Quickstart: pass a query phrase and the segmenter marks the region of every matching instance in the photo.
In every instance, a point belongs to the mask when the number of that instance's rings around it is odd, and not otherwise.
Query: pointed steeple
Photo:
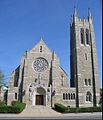
[[[75,5],[74,8],[74,16],[77,17],[77,11]]]
[[[26,49],[24,53],[24,56],[27,57],[27,54],[28,50]]]
[[[56,54],[54,50],[53,49],[52,58],[54,60],[55,60],[55,56]]]
[[[59,65],[59,60],[57,56],[55,51],[53,51],[52,54],[52,63],[54,60],[54,65],[57,64]]]
[[[89,7],[88,10],[88,17],[92,17],[91,12]]]
[[[72,22],[73,22],[72,18],[72,14],[70,17],[70,24],[72,27]]]
[[[75,24],[78,19],[76,7],[74,5],[74,11],[73,18],[73,22],[74,20]]]
[[[33,52],[38,52],[39,51],[40,53],[40,49],[43,49],[43,53],[47,52],[50,53],[48,52],[53,53],[51,51],[44,41],[44,40],[41,36],[35,46],[30,50]]]
[[[92,23],[92,17],[91,12],[89,7],[88,10],[88,20],[91,25]]]
[[[41,35],[38,43],[42,43],[45,44],[45,43],[42,36]]]
[[[40,40],[41,41],[43,41],[43,37],[41,35]]]

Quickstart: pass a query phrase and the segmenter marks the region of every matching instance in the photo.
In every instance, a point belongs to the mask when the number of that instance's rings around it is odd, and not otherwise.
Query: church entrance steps
[[[61,113],[56,112],[56,111],[49,107],[40,105],[36,105],[38,106],[26,106],[26,107],[20,115],[21,116],[26,116],[24,117],[28,116],[30,117],[37,116],[41,116],[39,117],[46,116],[58,116],[59,115],[60,117]]]

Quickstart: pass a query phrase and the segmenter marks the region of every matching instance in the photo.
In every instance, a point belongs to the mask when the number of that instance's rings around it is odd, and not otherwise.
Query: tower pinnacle
[[[72,14],[70,17],[70,24],[71,26],[73,21],[72,20]]]
[[[88,8],[88,17],[92,17],[91,14],[90,8]]]
[[[74,8],[74,16],[77,17],[77,11],[75,5]]]
[[[43,37],[41,35],[40,40],[43,41]]]
[[[92,23],[92,17],[91,12],[89,7],[88,10],[88,20],[91,25]]]
[[[74,5],[74,12],[73,16],[73,20],[75,23],[78,19],[76,7]]]

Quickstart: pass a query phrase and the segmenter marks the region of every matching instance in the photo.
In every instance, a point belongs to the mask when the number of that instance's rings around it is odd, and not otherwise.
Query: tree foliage
[[[100,88],[100,95],[102,98],[102,88]]]
[[[2,71],[0,69],[0,88],[4,83],[4,75]]]
[[[99,105],[102,106],[102,88],[100,88],[100,98]]]

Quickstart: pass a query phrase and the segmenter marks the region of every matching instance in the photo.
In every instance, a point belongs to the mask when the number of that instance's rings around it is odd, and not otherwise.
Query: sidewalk
[[[58,114],[54,114],[48,113],[50,114],[44,114],[46,113],[42,114],[41,113],[39,114],[32,114],[28,113],[24,115],[25,114],[19,113],[21,114],[0,114],[0,118],[20,118],[18,117],[23,118],[29,117],[27,118],[32,117],[30,118],[35,117],[65,117],[69,116],[67,117],[72,116],[78,116],[76,117],[83,116],[102,116],[102,112],[97,112],[95,113],[68,113],[64,114],[60,113]]]

